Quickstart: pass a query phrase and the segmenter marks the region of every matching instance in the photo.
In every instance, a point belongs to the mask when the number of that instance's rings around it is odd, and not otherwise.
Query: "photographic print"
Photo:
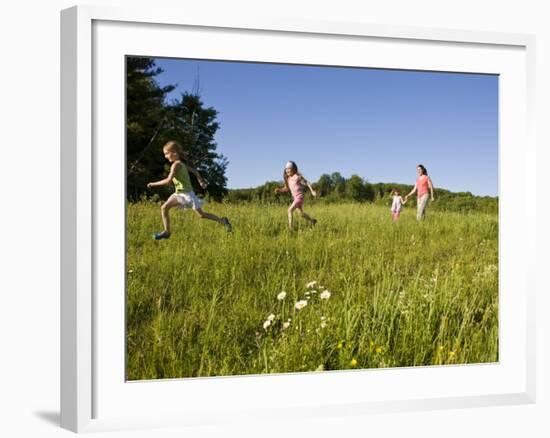
[[[498,75],[483,74],[140,57],[126,56],[126,372],[128,380],[180,378],[487,363],[499,361],[498,281],[499,265],[498,242]]]

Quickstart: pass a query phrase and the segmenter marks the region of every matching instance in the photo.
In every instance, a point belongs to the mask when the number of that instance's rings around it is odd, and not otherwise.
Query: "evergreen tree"
[[[164,103],[165,96],[175,88],[174,86],[159,87],[154,78],[163,71],[156,66],[152,58],[136,57],[127,57],[126,70],[126,149],[127,157],[127,197],[136,201],[145,190],[145,185],[155,177],[163,168],[163,157],[150,155],[150,150],[163,126],[166,114]]]

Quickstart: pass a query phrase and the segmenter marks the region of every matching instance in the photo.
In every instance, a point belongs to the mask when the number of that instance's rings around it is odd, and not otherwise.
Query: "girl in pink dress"
[[[410,193],[406,194],[405,201],[407,201],[408,197],[417,192],[417,220],[422,220],[425,216],[425,211],[428,201],[429,193],[432,202],[434,201],[433,186],[432,182],[425,167],[420,163],[417,168],[418,177],[414,186]]]
[[[303,211],[303,204],[304,200],[303,185],[307,185],[313,196],[315,197],[316,193],[310,184],[298,171],[296,163],[292,161],[286,163],[283,176],[284,180],[284,188],[275,188],[275,193],[283,193],[290,192],[293,197],[293,202],[288,209],[288,223],[289,229],[293,230],[293,214],[294,210],[298,211],[301,217],[309,221],[313,225],[317,224],[317,220],[311,217]]]
[[[392,203],[391,210],[393,222],[397,222],[399,218],[402,207],[406,202],[400,195],[400,193],[398,189],[394,189],[392,192]]]

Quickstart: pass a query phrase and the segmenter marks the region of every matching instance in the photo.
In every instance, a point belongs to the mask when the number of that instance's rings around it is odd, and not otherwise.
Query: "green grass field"
[[[497,215],[441,213],[428,210],[426,221],[417,223],[413,207],[405,209],[398,224],[392,224],[389,208],[369,204],[307,205],[305,210],[320,221],[313,229],[298,218],[299,228],[293,232],[287,231],[285,206],[207,204],[204,210],[229,217],[235,229],[231,234],[214,222],[199,219],[192,211],[171,210],[172,238],[157,242],[152,239],[152,233],[162,229],[158,204],[128,204],[127,250],[127,375],[129,380],[290,372],[491,362],[498,361],[498,222]],[[308,304],[300,310],[294,304],[302,300]],[[287,293],[283,300],[276,298],[283,291]]]

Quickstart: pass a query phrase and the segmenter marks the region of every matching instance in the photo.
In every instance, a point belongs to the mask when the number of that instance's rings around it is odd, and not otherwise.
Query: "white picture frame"
[[[532,204],[535,188],[535,145],[533,133],[535,39],[531,35],[383,26],[360,23],[318,22],[305,20],[245,17],[229,20],[224,17],[191,15],[158,9],[132,10],[105,7],[77,6],[61,12],[61,427],[77,432],[219,423],[262,418],[332,415],[529,403],[535,401],[534,210],[522,207]],[[321,373],[304,373],[281,376],[256,376],[140,382],[124,382],[123,321],[124,271],[120,272],[120,236],[107,223],[124,221],[123,147],[107,160],[102,146],[107,138],[117,145],[124,134],[123,112],[118,111],[125,92],[121,54],[263,61],[489,73],[501,75],[500,102],[500,289],[500,359],[498,364]],[[190,52],[170,43],[181,33],[204,42]],[[304,392],[288,403],[284,390],[300,384]],[[233,38],[232,48],[208,42]],[[357,48],[365,49],[371,57],[367,62],[358,54]],[[269,401],[258,407],[258,397],[269,392]],[[312,55],[308,59],[297,50],[301,47]],[[101,239],[109,239],[113,246],[107,247]],[[370,388],[350,393],[348,388]],[[229,399],[225,394],[240,394]]]

